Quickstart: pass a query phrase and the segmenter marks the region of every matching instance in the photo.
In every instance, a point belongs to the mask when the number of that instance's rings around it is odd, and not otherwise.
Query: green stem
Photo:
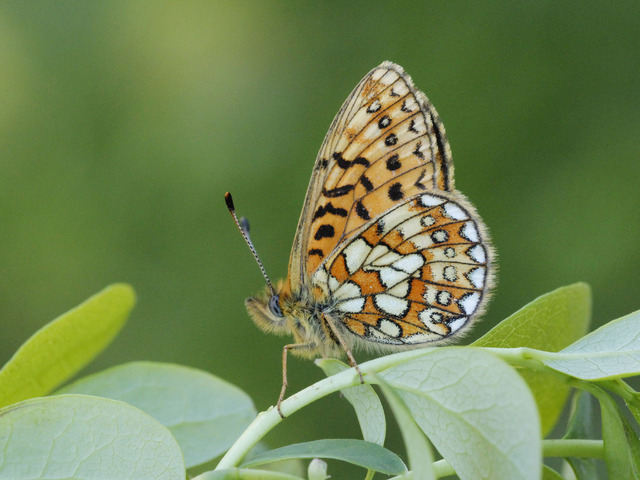
[[[260,413],[223,457],[215,470],[232,468],[237,466],[252,447],[257,443],[272,429],[283,420],[273,406],[264,412]],[[281,409],[285,416],[289,416],[305,406],[327,395],[346,388],[358,385],[360,380],[355,370],[352,368],[322,380],[294,394],[282,402]],[[524,367],[536,370],[554,371],[544,366],[539,357],[545,353],[527,348],[485,348],[511,365]],[[394,366],[430,353],[434,348],[418,349],[378,358],[361,364],[360,368],[366,378],[368,372],[379,372]],[[570,378],[562,373],[563,377]]]
[[[259,414],[222,458],[215,470],[226,469],[237,466],[252,447],[257,443],[272,429],[283,420],[274,405]],[[354,368],[345,371],[322,380],[294,394],[282,402],[281,409],[284,415],[288,416],[312,402],[338,390],[359,384],[359,377]]]
[[[542,440],[543,457],[566,457],[597,458],[602,459],[604,456],[604,448],[602,440],[564,439],[558,440]],[[455,475],[455,470],[446,460],[442,459],[433,463],[434,475],[438,478]],[[405,473],[404,475],[391,478],[390,480],[400,480],[406,478]]]
[[[591,458],[604,458],[604,446],[602,440],[572,439],[552,439],[548,440],[543,440],[542,444],[544,457],[568,457]]]
[[[273,406],[259,414],[223,457],[217,466],[216,470],[232,468],[237,466],[252,447],[257,443],[272,429],[282,421],[276,408]],[[354,367],[320,381],[292,395],[281,403],[281,409],[284,415],[288,416],[305,406],[331,393],[360,384],[359,377]],[[427,354],[434,349],[420,349],[386,356],[369,361],[359,366],[365,378],[368,372],[377,372],[414,358]]]

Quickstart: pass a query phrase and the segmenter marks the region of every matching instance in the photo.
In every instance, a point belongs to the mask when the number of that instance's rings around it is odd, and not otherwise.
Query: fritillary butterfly
[[[267,332],[293,335],[295,343],[285,346],[283,354],[283,387],[278,403],[278,410],[286,387],[286,355],[288,350],[305,357],[336,357],[346,353],[354,367],[358,368],[351,352],[355,346],[381,352],[440,344],[465,331],[484,310],[492,283],[493,271],[492,262],[493,252],[485,225],[465,196],[455,189],[451,154],[444,128],[434,107],[399,65],[385,61],[366,75],[349,96],[333,121],[316,160],[293,244],[287,279],[274,288],[269,281],[264,296],[246,299],[246,307],[257,326]],[[239,227],[253,250],[246,227]],[[227,193],[227,205],[233,214],[232,198]]]

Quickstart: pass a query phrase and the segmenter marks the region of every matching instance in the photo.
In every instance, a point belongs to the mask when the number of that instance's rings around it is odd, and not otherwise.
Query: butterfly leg
[[[280,416],[283,420],[285,417],[281,410],[281,404],[284,398],[285,393],[288,385],[287,376],[287,355],[289,350],[294,349],[311,349],[316,348],[317,345],[314,343],[301,343],[299,344],[293,344],[285,345],[283,350],[282,367],[283,365],[282,372],[283,379],[281,391],[277,403],[277,409]]]
[[[334,335],[338,340],[341,346],[346,353],[349,360],[351,366],[354,367],[358,374],[359,375],[361,384],[365,384],[364,380],[363,375],[350,349],[344,340],[342,336],[336,327],[332,319],[328,315],[323,314],[323,318],[331,330]]]

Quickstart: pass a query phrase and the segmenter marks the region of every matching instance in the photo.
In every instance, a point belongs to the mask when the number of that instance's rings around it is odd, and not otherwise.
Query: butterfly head
[[[268,287],[262,296],[249,298],[244,302],[248,312],[256,325],[262,330],[269,333],[284,334],[289,332],[290,328],[282,306],[280,293],[274,292]]]

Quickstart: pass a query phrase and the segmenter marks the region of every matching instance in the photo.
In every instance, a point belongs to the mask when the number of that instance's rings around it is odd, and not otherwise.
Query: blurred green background
[[[623,2],[295,2],[3,2],[0,6],[0,355],[3,362],[37,328],[111,282],[126,281],[136,288],[140,300],[126,329],[87,372],[134,359],[176,362],[208,370],[246,389],[261,410],[275,402],[281,383],[281,349],[285,340],[258,332],[244,310],[243,299],[263,288],[264,281],[224,207],[223,192],[232,191],[240,214],[250,218],[254,240],[271,278],[285,277],[291,244],[314,159],[331,120],[350,91],[368,70],[388,59],[401,64],[436,105],[448,132],[456,167],[456,185],[476,205],[490,229],[499,255],[499,282],[486,318],[475,328],[473,339],[541,293],[583,279],[594,289],[594,323],[598,325],[639,308],[640,226],[640,89],[640,2]],[[358,437],[357,424],[345,401],[336,395],[290,418],[267,438],[274,445],[327,437]],[[290,360],[290,393],[322,378],[322,372],[309,361]],[[396,435],[388,446],[402,452]]]

